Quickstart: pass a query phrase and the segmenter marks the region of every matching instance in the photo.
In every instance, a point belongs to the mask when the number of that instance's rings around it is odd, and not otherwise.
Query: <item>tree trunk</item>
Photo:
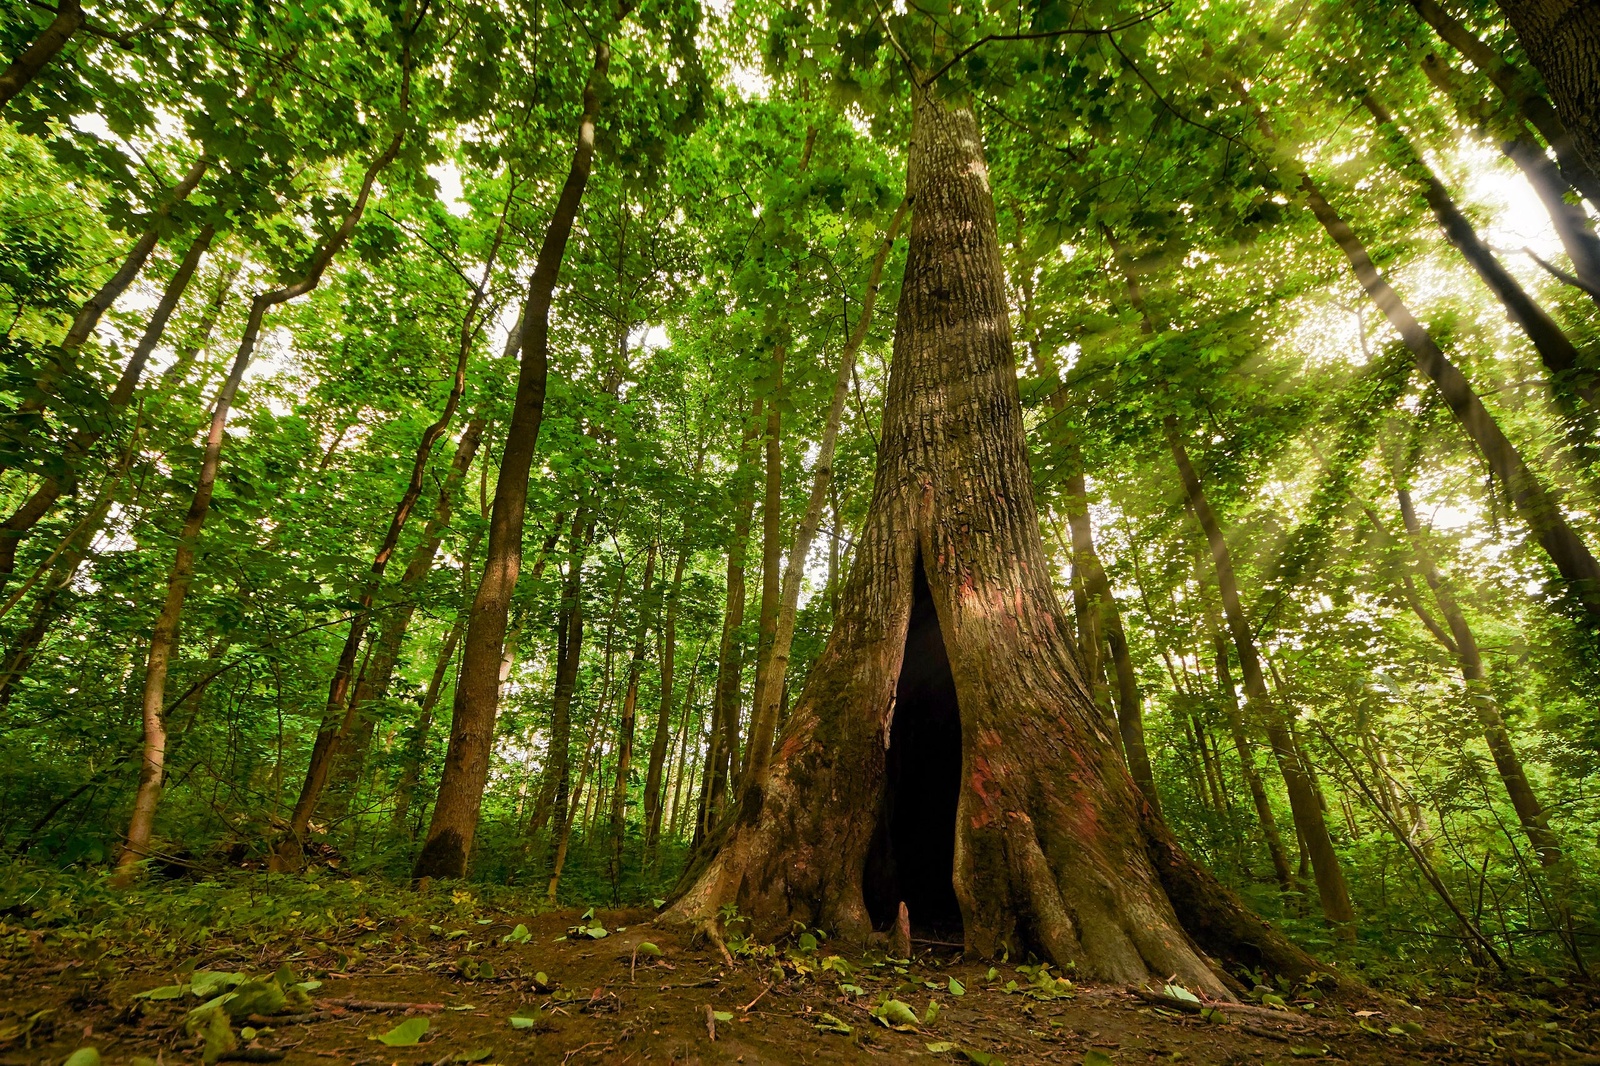
[[[1571,386],[1593,407],[1598,401],[1592,382],[1574,379],[1580,359],[1576,347],[1544,309],[1537,304],[1496,258],[1452,199],[1444,185],[1420,157],[1385,105],[1369,92],[1361,101],[1401,153],[1403,171],[1419,182],[1426,199],[1447,236],[1500,301],[1510,319],[1520,327],[1533,344],[1550,375],[1552,386],[1558,391]]]
[[[1247,700],[1256,719],[1263,722],[1288,791],[1295,824],[1309,852],[1323,913],[1341,937],[1354,938],[1355,916],[1341,866],[1326,825],[1323,811],[1308,771],[1296,746],[1284,715],[1267,690],[1253,631],[1244,615],[1229,548],[1180,435],[1174,418],[1168,416],[1166,427],[1169,445],[1183,482],[1187,500],[1209,544],[1227,625],[1238,656]]]
[[[1363,243],[1304,173],[1301,188],[1314,215],[1344,253],[1365,290],[1399,332],[1415,363],[1433,382],[1463,428],[1508,493],[1520,517],[1528,524],[1576,599],[1592,620],[1600,621],[1600,565],[1566,521],[1558,503],[1508,439],[1462,373],[1447,357],[1376,269]]]
[[[672,582],[665,603],[660,643],[660,692],[657,717],[650,750],[643,801],[646,853],[653,855],[658,839],[662,814],[662,798],[663,774],[670,741],[676,647],[676,623],[680,602],[685,565],[689,554],[689,544],[687,530],[676,552]]]
[[[593,533],[593,521],[584,505],[580,505],[574,513],[569,538],[569,561],[558,610],[556,672],[552,698],[552,727],[540,789],[527,830],[529,837],[542,829],[556,802],[565,802],[570,748],[571,704],[575,689],[583,639],[582,568]]]
[[[259,294],[253,300],[235,359],[216,399],[195,490],[168,575],[164,602],[151,636],[141,703],[144,732],[141,776],[126,841],[117,863],[116,883],[125,886],[137,876],[138,862],[147,854],[163,780],[166,735],[163,717],[166,675],[177,649],[183,604],[194,576],[198,539],[208,514],[220,463],[222,442],[231,406],[251,358],[268,309],[315,290],[331,261],[347,244],[366,207],[378,175],[397,156],[404,138],[404,114],[410,95],[409,51],[402,72],[400,127],[384,150],[367,166],[357,198],[334,233],[319,248],[301,278],[289,286]]]
[[[694,705],[694,695],[705,645],[703,639],[696,651],[695,659],[685,690],[677,752],[674,762],[675,773],[668,773],[673,782],[670,810],[665,812],[669,820],[668,834],[675,838],[680,835],[683,809],[685,779],[692,780],[696,769],[693,765],[700,751],[699,744],[691,744],[691,739],[698,739],[697,714]],[[658,807],[658,822],[664,812]],[[659,830],[656,834],[656,845],[660,841]],[[655,857],[652,850],[651,859]]]
[[[1548,87],[1556,109],[1588,174],[1600,176],[1600,21],[1592,0],[1500,0],[1499,6],[1514,29],[1523,48]]]
[[[738,638],[746,607],[745,558],[754,508],[754,487],[749,476],[756,459],[752,453],[758,426],[762,423],[763,401],[757,399],[741,440],[739,463],[733,478],[735,518],[728,550],[725,586],[725,609],[719,649],[717,678],[713,699],[712,727],[706,763],[707,781],[701,793],[701,811],[695,836],[697,842],[722,813],[724,795],[733,770],[738,766],[739,734],[739,710],[743,651]]]
[[[782,425],[780,397],[785,351],[781,344],[775,349],[772,362],[773,384],[766,405],[766,430],[764,444],[764,491],[762,509],[762,585],[758,616],[757,659],[752,702],[750,730],[739,778],[739,793],[748,787],[758,762],[764,765],[770,762],[770,751],[758,758],[755,754],[764,742],[769,750],[775,730],[776,706],[770,716],[764,701],[773,688],[772,663],[781,595]]]
[[[1224,998],[1228,990],[1181,927],[1167,892],[1175,891],[1216,930],[1243,909],[1184,856],[1141,800],[1076,669],[1035,513],[997,235],[977,126],[970,109],[950,109],[927,88],[917,87],[906,184],[914,210],[874,494],[832,634],[783,733],[766,785],[748,789],[701,859],[690,867],[670,914],[714,931],[719,908],[732,903],[762,937],[783,933],[797,920],[851,940],[890,925],[902,901],[920,924],[959,921],[968,952],[984,956],[1033,950],[1099,980],[1140,981],[1156,974]],[[868,864],[882,872],[868,897]]]
[[[1413,6],[1441,37],[1488,77],[1553,149],[1561,170],[1568,182],[1594,204],[1600,205],[1600,159],[1585,157],[1578,139],[1555,106],[1541,94],[1531,78],[1491,48],[1435,0],[1412,0]],[[1555,41],[1554,26],[1537,15],[1528,19],[1529,29],[1543,40]],[[1539,57],[1508,9],[1507,15],[1537,69],[1544,73]],[[1541,0],[1532,5],[1549,11],[1576,7],[1570,0]],[[1591,99],[1589,115],[1591,135],[1595,110]],[[1502,9],[1529,5],[1502,5]],[[1589,66],[1591,79],[1596,67]],[[1595,61],[1591,45],[1591,64]]]
[[[1467,96],[1465,106],[1458,102],[1458,112],[1464,121],[1478,124],[1484,136],[1494,136],[1502,152],[1518,167],[1543,204],[1581,285],[1596,303],[1600,305],[1600,241],[1588,216],[1580,204],[1570,203],[1566,198],[1569,191],[1576,192],[1542,146],[1530,135],[1526,122],[1519,117],[1512,122],[1510,132],[1497,135],[1488,128],[1486,118],[1494,112],[1492,106],[1483,98]],[[1441,91],[1459,101],[1463,100],[1464,92],[1460,85],[1458,74],[1436,55],[1430,53],[1423,58],[1422,66],[1429,79]]]
[[[1486,741],[1518,819],[1544,866],[1554,866],[1562,860],[1561,846],[1548,826],[1548,817],[1531,786],[1493,694],[1476,639],[1447,579],[1438,571],[1407,487],[1398,487],[1397,496],[1402,518],[1420,569],[1453,638],[1447,646],[1455,656],[1465,685],[1467,700],[1482,727]]]
[[[622,869],[627,793],[637,715],[638,688],[648,648],[648,637],[652,621],[651,614],[655,605],[653,586],[658,544],[653,539],[648,550],[634,641],[626,677],[626,688],[621,712],[616,749],[615,781],[610,805],[610,837],[611,851],[609,868],[613,900],[615,904]]]
[[[1093,624],[1084,628],[1104,637],[1117,679],[1116,721],[1124,756],[1133,779],[1157,817],[1161,813],[1160,800],[1149,759],[1142,717],[1142,702],[1121,617],[1106,574],[1096,552],[1087,507],[1086,485],[1079,463],[1079,471],[1069,476],[1066,487],[1072,508],[1069,518],[1074,550],[1074,574],[1081,577]]]
[[[340,740],[353,732],[365,701],[351,697],[350,687],[355,675],[356,657],[370,625],[373,605],[401,535],[422,492],[434,446],[449,430],[465,388],[467,366],[482,322],[478,314],[489,292],[489,284],[505,230],[504,213],[487,254],[484,270],[463,315],[451,387],[439,417],[424,430],[414,454],[410,477],[362,584],[357,609],[330,681],[324,712],[300,794],[290,818],[289,833],[277,851],[277,859],[285,866],[294,866],[338,753]],[[385,684],[394,660],[392,650],[380,652],[388,661],[380,664]],[[429,560],[437,546],[436,540],[428,552]]]
[[[25,88],[35,75],[53,59],[84,23],[85,17],[80,0],[60,0],[56,15],[37,39],[0,74],[0,109]]]
[[[339,740],[329,781],[330,801],[339,807],[328,812],[336,817],[359,781],[370,744],[374,723],[370,708],[386,696],[423,585],[430,573],[452,516],[454,498],[475,457],[487,419],[480,415],[471,418],[460,436],[450,468],[440,488],[435,507],[392,596],[395,604],[384,613],[369,662],[359,675],[350,697],[349,717],[354,724],[352,734]]]
[[[456,648],[465,626],[466,612],[459,610],[440,646],[430,681],[412,728],[396,789],[393,823],[397,829],[406,827],[412,798],[421,775],[421,768],[432,726],[433,716],[449,669],[455,658]],[[464,567],[470,564],[470,555],[463,563]]]
[[[1229,662],[1227,640],[1220,625],[1213,619],[1211,623],[1219,693],[1234,744],[1268,850],[1275,877],[1282,892],[1287,895],[1296,893],[1299,888],[1292,873],[1266,789],[1255,760],[1253,747],[1247,737]]]
[[[548,376],[549,317],[563,258],[593,165],[596,121],[606,86],[611,54],[609,43],[603,39],[595,44],[593,63],[583,93],[583,105],[572,163],[543,239],[522,312],[521,356],[513,411],[501,457],[492,510],[484,571],[475,597],[465,639],[461,681],[456,690],[449,747],[427,839],[415,865],[414,876],[459,877],[465,875],[486,784],[500,689],[499,670],[511,597],[519,576],[528,484],[542,419]]]
[[[62,495],[73,490],[77,468],[102,436],[100,431],[84,427],[72,437],[64,456],[69,471],[62,477],[47,475],[31,496],[0,525],[0,588],[4,586],[14,570],[16,554],[20,542],[49,512]],[[115,411],[126,407],[133,397],[150,355],[161,338],[168,322],[214,237],[214,228],[208,224],[198,232],[173,276],[169,280],[141,338],[108,399],[109,406]]]
[[[884,267],[909,205],[902,201],[893,217],[872,265],[857,325],[842,351],[814,471],[808,502],[786,562],[771,642],[763,659],[766,669],[758,667],[746,783],[765,776],[770,765],[773,739],[779,723],[805,565],[820,524],[832,482],[833,462],[845,401],[853,378],[856,358],[871,323]],[[768,501],[770,506],[777,484],[769,472]],[[774,461],[774,440],[769,434],[768,463]],[[766,583],[764,571],[763,618],[765,622]],[[776,558],[771,572],[776,573]]]

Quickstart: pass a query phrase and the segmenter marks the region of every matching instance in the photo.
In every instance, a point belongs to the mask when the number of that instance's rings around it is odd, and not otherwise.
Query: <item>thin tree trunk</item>
[[[456,648],[465,626],[466,611],[458,611],[440,646],[433,673],[413,725],[402,763],[401,775],[397,784],[393,823],[396,828],[407,827],[410,806],[421,774],[421,766],[426,750],[434,714],[448,671],[455,658]],[[470,555],[463,562],[464,567],[470,565]]]
[[[400,130],[394,134],[386,148],[368,165],[357,197],[338,228],[313,257],[305,274],[291,285],[255,296],[235,359],[215,402],[195,491],[180,534],[174,559],[168,574],[165,599],[152,633],[141,702],[144,733],[141,775],[127,837],[117,865],[116,884],[127,885],[137,876],[138,862],[147,854],[163,780],[166,740],[164,716],[165,683],[169,665],[178,648],[182,608],[194,576],[198,539],[208,514],[218,472],[225,429],[232,404],[254,350],[267,310],[314,290],[336,255],[345,247],[366,206],[379,173],[397,156],[404,137],[404,112],[409,99],[410,73],[408,49],[402,73]]]
[[[49,512],[62,495],[75,489],[76,469],[103,435],[98,429],[84,428],[75,433],[66,450],[67,474],[61,477],[47,475],[31,496],[0,525],[0,589],[14,571],[17,550],[20,543]],[[148,360],[214,236],[214,228],[209,224],[202,227],[190,245],[176,272],[168,282],[140,340],[109,397],[108,404],[113,411],[125,408],[132,399]]]
[[[1531,340],[1558,391],[1569,385],[1592,406],[1598,402],[1592,382],[1573,379],[1580,363],[1577,349],[1555,321],[1528,294],[1496,258],[1455,203],[1446,188],[1419,155],[1386,106],[1369,92],[1362,99],[1362,103],[1406,159],[1402,171],[1415,179],[1449,240],[1457,247],[1501,303],[1508,315]]]
[[[1449,44],[1486,75],[1551,147],[1568,182],[1594,204],[1600,205],[1600,156],[1586,158],[1578,139],[1555,106],[1541,94],[1532,79],[1480,39],[1435,0],[1412,0],[1413,5],[1426,22]],[[1518,4],[1502,5],[1535,66],[1545,73],[1537,54],[1509,9],[1520,7],[1542,8],[1546,12],[1573,7],[1571,0],[1541,0],[1532,4],[1519,0]],[[1549,27],[1538,14],[1527,20],[1530,30],[1537,24],[1542,29]],[[1589,129],[1593,131],[1593,116],[1597,110],[1591,98]],[[1535,36],[1544,39],[1549,35],[1535,31]]]
[[[571,702],[575,690],[583,639],[582,568],[593,533],[593,522],[585,505],[580,505],[574,513],[569,534],[568,568],[558,609],[556,673],[552,698],[552,727],[540,789],[527,830],[529,837],[541,830],[556,804],[565,803],[566,791],[564,779],[569,772]]]
[[[1378,272],[1362,242],[1328,202],[1308,176],[1302,175],[1302,187],[1312,212],[1346,256],[1363,287],[1401,335],[1416,364],[1434,382],[1441,395],[1496,476],[1504,484],[1519,515],[1527,523],[1580,604],[1592,619],[1600,620],[1600,564],[1568,524],[1557,501],[1511,443],[1459,369],[1451,363],[1429,333],[1418,321]]]
[[[842,350],[814,472],[807,507],[799,525],[784,570],[781,593],[764,671],[758,666],[747,774],[742,789],[759,783],[766,776],[779,717],[797,617],[799,593],[806,562],[820,525],[832,481],[834,456],[845,403],[855,369],[856,358],[871,323],[884,267],[909,206],[903,200],[892,218],[870,270],[867,287],[855,329]],[[768,506],[772,505],[778,487],[770,469],[768,476]],[[777,449],[769,420],[768,461],[772,465]],[[774,575],[777,569],[775,549],[768,545]],[[766,583],[764,571],[763,618],[765,622]],[[776,541],[775,521],[767,526]]]
[[[1591,176],[1600,175],[1600,24],[1592,0],[1501,0],[1498,5],[1517,34],[1525,52],[1550,91],[1557,113],[1570,135],[1578,157]]]
[[[1323,913],[1341,937],[1354,938],[1355,916],[1342,870],[1308,771],[1296,747],[1284,715],[1268,691],[1252,629],[1244,615],[1229,549],[1180,436],[1175,419],[1168,415],[1166,430],[1170,449],[1181,476],[1187,499],[1210,547],[1226,621],[1239,659],[1246,697],[1255,718],[1264,723],[1288,791],[1296,827],[1307,848],[1315,876]]]
[[[781,344],[775,348],[772,361],[773,388],[766,405],[766,431],[764,441],[764,487],[762,507],[762,582],[758,613],[757,660],[753,689],[750,727],[736,790],[740,795],[751,784],[755,763],[767,760],[756,755],[765,737],[769,757],[771,740],[775,730],[775,706],[770,719],[763,701],[772,688],[772,662],[781,596],[782,440],[782,422],[779,398],[782,388],[785,347]]]
[[[521,355],[515,398],[496,483],[484,571],[473,604],[465,640],[461,681],[456,690],[449,747],[427,839],[414,868],[414,876],[461,877],[466,871],[486,783],[499,699],[499,670],[510,602],[519,575],[528,485],[543,414],[548,375],[549,315],[563,259],[593,165],[596,123],[607,81],[612,49],[605,39],[595,44],[593,63],[585,87],[574,153],[565,183],[546,229],[522,313]],[[631,4],[619,3],[619,17],[625,18]]]
[[[690,553],[688,534],[687,529],[677,549],[672,579],[664,608],[659,649],[660,692],[657,717],[650,750],[643,801],[646,854],[653,855],[658,840],[662,816],[663,776],[669,749],[675,677],[676,627],[686,561]]]
[[[703,640],[697,649],[695,660],[686,686],[678,745],[670,810],[669,835],[677,840],[681,836],[683,805],[685,800],[684,785],[686,780],[693,781],[700,752],[699,743],[691,744],[691,739],[697,740],[699,715],[694,705],[695,690],[705,645]],[[657,845],[661,836],[657,832]]]
[[[728,547],[725,588],[725,608],[719,650],[711,736],[706,765],[708,780],[701,793],[701,814],[697,822],[696,841],[721,816],[730,775],[738,767],[740,694],[743,652],[737,632],[742,627],[746,605],[745,560],[754,508],[754,488],[749,474],[755,463],[752,447],[762,420],[764,403],[758,397],[741,439],[738,467],[733,476],[735,521]]]
[[[1525,120],[1519,117],[1510,123],[1511,131],[1497,135],[1487,127],[1485,116],[1493,114],[1493,107],[1484,98],[1466,96],[1457,73],[1434,53],[1423,57],[1422,67],[1429,79],[1441,91],[1466,105],[1458,104],[1458,112],[1464,121],[1477,124],[1484,136],[1494,138],[1503,153],[1518,167],[1543,204],[1579,281],[1596,303],[1600,305],[1600,244],[1591,221],[1581,205],[1567,202],[1568,191],[1576,192],[1542,146],[1532,137]]]
[[[615,781],[610,804],[610,837],[611,851],[609,868],[613,900],[615,904],[622,870],[628,785],[636,726],[639,683],[648,649],[648,640],[656,598],[653,588],[658,545],[653,538],[648,548],[634,641],[626,677],[626,688],[621,711],[616,749]]]
[[[1234,744],[1268,850],[1275,877],[1283,894],[1292,894],[1298,892],[1298,886],[1292,873],[1266,789],[1255,760],[1253,747],[1247,738],[1229,663],[1227,639],[1220,624],[1213,618],[1211,624],[1219,692]]]
[[[1521,825],[1545,867],[1561,862],[1562,848],[1549,827],[1547,814],[1533,791],[1491,688],[1478,644],[1448,580],[1439,571],[1414,508],[1409,490],[1402,486],[1396,489],[1401,515],[1419,567],[1451,634],[1448,646],[1456,658],[1465,685],[1467,701],[1480,724],[1500,776]]]
[[[35,75],[56,56],[82,25],[86,17],[79,0],[59,0],[55,16],[42,33],[0,75],[0,109],[25,88]]]
[[[301,791],[290,818],[289,834],[277,852],[278,861],[287,866],[297,865],[299,852],[331,772],[341,739],[352,734],[365,701],[351,698],[350,687],[355,675],[356,657],[369,629],[373,605],[403,530],[424,488],[427,470],[435,444],[448,432],[465,389],[467,365],[482,323],[479,313],[488,295],[490,281],[506,227],[504,211],[487,255],[484,269],[463,316],[450,391],[439,417],[424,430],[414,454],[409,480],[366,575],[358,599],[358,606],[330,681],[322,723],[317,734]],[[381,665],[385,684],[394,659],[391,653]]]

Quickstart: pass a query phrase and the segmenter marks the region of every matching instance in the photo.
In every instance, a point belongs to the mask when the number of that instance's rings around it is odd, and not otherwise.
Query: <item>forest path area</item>
[[[711,944],[693,944],[684,930],[655,925],[645,909],[582,912],[568,908],[530,917],[464,915],[458,920],[358,918],[326,937],[216,934],[180,963],[160,962],[161,940],[113,936],[98,945],[86,930],[75,949],[44,933],[8,927],[0,979],[0,1066],[58,1066],[81,1048],[95,1048],[104,1064],[233,1061],[360,1066],[447,1066],[454,1063],[836,1063],[879,1062],[1251,1064],[1326,1061],[1379,1064],[1406,1062],[1600,1062],[1600,1014],[1572,988],[1562,1002],[1483,990],[1473,996],[1435,996],[1420,1008],[1393,998],[1361,1008],[1285,995],[1286,1008],[1231,1004],[1205,1014],[1155,1004],[1128,989],[1071,984],[1035,967],[966,961],[952,948],[923,944],[908,963],[853,953],[836,956],[808,935],[777,949],[730,940],[740,954],[731,966]],[[234,997],[207,1012],[204,1005],[230,990]],[[881,1006],[886,997],[911,1011]]]

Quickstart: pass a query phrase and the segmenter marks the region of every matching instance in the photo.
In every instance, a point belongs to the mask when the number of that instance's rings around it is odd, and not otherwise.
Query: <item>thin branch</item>
[[[1075,28],[1037,32],[987,35],[958,52],[934,73],[918,84],[920,88],[928,88],[953,66],[985,44],[998,41],[1050,40],[1068,36],[1090,37],[1095,36],[1108,36],[1144,22],[1170,9],[1172,5],[1168,2],[1115,26]]]

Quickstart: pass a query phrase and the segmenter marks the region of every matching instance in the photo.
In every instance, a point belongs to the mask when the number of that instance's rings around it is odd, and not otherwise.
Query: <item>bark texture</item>
[[[673,575],[664,606],[659,648],[660,689],[657,716],[649,755],[643,803],[646,852],[652,854],[659,838],[663,802],[662,786],[670,736],[676,650],[676,626],[686,561],[690,552],[686,535],[676,554]]]
[[[1571,137],[1579,157],[1590,175],[1600,175],[1600,3],[1592,0],[1501,0],[1499,6],[1516,32],[1525,52],[1549,89],[1556,111]]]
[[[874,925],[863,882],[886,785],[886,765],[916,586],[924,576],[937,645],[915,652],[945,652],[959,713],[960,753],[950,878],[968,951],[982,956],[1033,948],[1057,963],[1106,980],[1143,980],[1157,973],[1222,997],[1228,990],[1181,927],[1167,893],[1189,891],[1199,913],[1219,899],[1142,802],[1076,668],[1066,621],[1054,592],[1033,501],[994,214],[977,126],[970,110],[949,108],[926,89],[916,89],[907,186],[914,210],[874,494],[832,634],[782,732],[768,781],[746,791],[703,859],[690,869],[669,916],[711,926],[721,905],[733,902],[766,936],[788,931],[795,919],[852,939],[868,937]]]

